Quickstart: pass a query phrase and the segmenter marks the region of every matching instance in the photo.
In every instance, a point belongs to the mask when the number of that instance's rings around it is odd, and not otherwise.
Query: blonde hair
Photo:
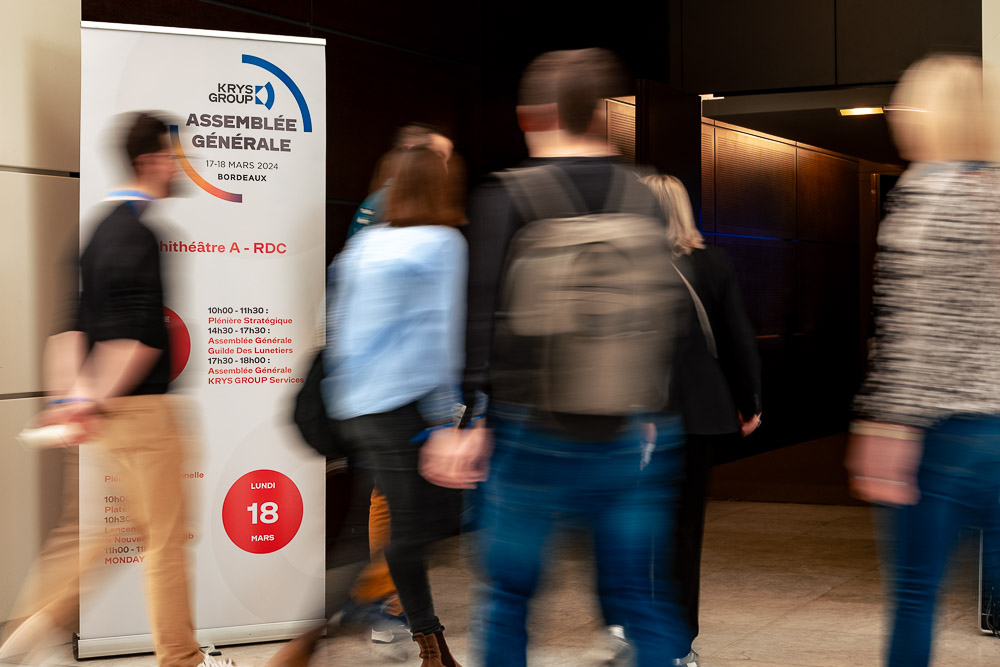
[[[911,161],[934,162],[974,160],[981,161],[994,159],[994,139],[993,120],[984,99],[983,64],[979,57],[954,55],[933,55],[915,63],[906,70],[893,92],[891,103],[886,109],[888,121],[901,155]]]
[[[666,235],[675,256],[689,254],[695,249],[705,249],[704,239],[695,224],[689,198],[686,189],[680,180],[670,175],[652,175],[641,178],[642,182],[647,185],[656,197],[667,218]]]

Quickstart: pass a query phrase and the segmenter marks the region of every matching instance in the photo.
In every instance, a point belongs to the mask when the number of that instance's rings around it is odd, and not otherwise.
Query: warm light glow
[[[699,95],[702,101],[715,100],[721,100],[725,99],[724,97],[716,96],[712,93],[707,94],[703,94]]]
[[[839,113],[843,116],[874,115],[883,114],[883,107],[858,107],[856,108],[844,108],[838,109]]]
[[[892,105],[890,106],[885,106],[883,111],[898,111],[915,112],[926,113],[928,110],[919,108],[902,105]]]

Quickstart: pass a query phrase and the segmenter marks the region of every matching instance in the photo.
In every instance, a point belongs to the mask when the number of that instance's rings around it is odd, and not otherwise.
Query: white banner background
[[[318,40],[84,23],[82,44],[81,178],[82,244],[102,217],[107,193],[125,182],[115,134],[118,113],[140,110],[161,111],[175,121],[186,173],[178,174],[181,196],[154,203],[143,218],[160,237],[168,308],[176,313],[190,335],[190,357],[171,388],[188,398],[199,456],[189,467],[184,483],[193,497],[191,579],[196,626],[202,643],[232,643],[289,637],[311,620],[323,618],[325,555],[324,508],[324,463],[301,443],[289,419],[292,398],[306,372],[324,287],[325,167],[325,46]],[[85,588],[81,599],[80,658],[152,648],[141,577],[140,551],[107,554],[95,575],[101,585]],[[81,530],[127,527],[117,522],[116,485],[106,480],[108,468],[85,446],[81,450]],[[273,150],[216,148],[219,136],[266,141]],[[267,128],[225,127],[225,116],[260,118]],[[295,511],[285,505],[295,494],[292,485],[302,497],[302,524],[294,531]],[[223,116],[221,127],[200,127],[203,114]],[[229,524],[223,524],[223,504],[232,489]],[[270,473],[237,481],[253,471],[277,471],[292,483]],[[263,516],[265,502],[276,502],[278,515]],[[250,484],[267,487],[277,479],[276,489],[251,491]],[[288,543],[266,554],[247,551],[274,548],[290,537]],[[253,341],[217,345],[209,339]],[[235,90],[238,97],[211,98]],[[256,343],[258,337],[287,341]],[[221,324],[211,317],[241,321]],[[220,368],[240,372],[215,375]]]

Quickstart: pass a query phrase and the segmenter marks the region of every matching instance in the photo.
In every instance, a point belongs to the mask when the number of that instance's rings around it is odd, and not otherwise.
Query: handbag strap
[[[713,358],[718,359],[718,353],[715,339],[707,313],[701,300],[689,282],[676,265],[672,265],[674,269],[683,281],[693,300],[700,325],[704,335],[708,349]]]

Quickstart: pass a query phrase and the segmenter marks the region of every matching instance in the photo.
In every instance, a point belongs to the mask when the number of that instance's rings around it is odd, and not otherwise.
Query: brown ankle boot
[[[429,634],[413,633],[412,638],[417,643],[420,649],[419,656],[422,660],[421,667],[445,667],[445,663],[442,662],[442,654],[438,643],[436,634]]]
[[[453,657],[445,640],[443,630],[432,634],[413,633],[413,639],[420,646],[421,667],[461,667],[457,660]]]
[[[439,631],[434,635],[437,640],[438,647],[441,655],[441,661],[444,667],[461,667],[457,660],[453,657],[447,644],[442,631]]]

